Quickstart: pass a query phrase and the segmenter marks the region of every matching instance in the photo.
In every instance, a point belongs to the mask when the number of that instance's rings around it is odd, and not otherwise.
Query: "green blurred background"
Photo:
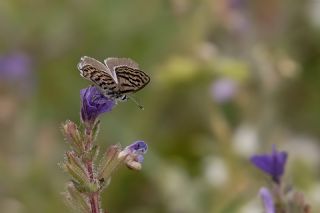
[[[60,131],[61,123],[68,119],[79,122],[79,90],[91,84],[80,77],[76,66],[81,56],[86,55],[102,61],[107,57],[128,57],[134,59],[151,78],[151,84],[134,96],[146,107],[143,111],[131,102],[121,103],[110,113],[103,116],[98,142],[103,148],[115,143],[120,143],[124,146],[138,139],[145,140],[149,145],[142,171],[138,173],[121,168],[115,173],[110,186],[103,195],[102,204],[110,212],[133,213],[234,213],[255,213],[264,211],[257,194],[260,187],[268,185],[268,179],[250,164],[249,157],[255,153],[268,152],[275,143],[278,148],[289,152],[289,160],[284,179],[298,190],[303,191],[314,212],[320,212],[319,154],[320,120],[320,1],[276,0],[107,0],[92,1],[78,0],[61,1],[29,0],[1,0],[0,8],[0,213],[47,213],[68,212],[61,195],[69,178],[58,166],[68,148]]]

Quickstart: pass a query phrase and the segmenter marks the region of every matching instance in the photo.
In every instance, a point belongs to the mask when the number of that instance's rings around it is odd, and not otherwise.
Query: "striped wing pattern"
[[[142,71],[140,70],[125,66],[119,66],[115,68],[115,70],[119,84],[119,92],[123,93],[127,93],[136,92],[140,90],[146,86],[150,81],[150,77]]]
[[[109,74],[98,69],[97,68],[90,65],[85,65],[81,70],[81,76],[91,81],[100,88],[104,91],[113,91],[117,89],[117,84]]]
[[[93,82],[96,85],[107,95],[114,98],[120,98],[129,93],[133,93],[138,91],[147,85],[150,81],[150,77],[145,73],[139,69],[138,65],[133,60],[124,58],[109,58],[105,60],[106,65],[105,65],[93,58],[85,56],[81,58],[81,59],[78,65],[78,68],[82,77]]]

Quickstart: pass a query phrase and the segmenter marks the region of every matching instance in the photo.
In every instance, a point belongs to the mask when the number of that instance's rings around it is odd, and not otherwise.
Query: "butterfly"
[[[128,58],[108,58],[104,60],[104,64],[97,60],[93,58],[86,56],[82,56],[77,66],[79,70],[82,77],[93,82],[102,92],[106,97],[114,99],[123,101],[129,98],[135,102],[140,108],[144,108],[136,102],[130,95],[130,94],[138,91],[145,87],[150,81],[150,77],[145,73],[139,69],[139,65],[134,61]]]

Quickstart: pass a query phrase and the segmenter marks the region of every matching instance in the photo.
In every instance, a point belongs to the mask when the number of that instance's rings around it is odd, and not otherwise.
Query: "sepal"
[[[66,139],[71,146],[73,150],[75,150],[78,154],[82,152],[84,150],[84,146],[82,142],[82,137],[78,129],[77,125],[73,122],[69,120],[67,120],[62,126],[62,131]]]
[[[67,202],[69,206],[77,211],[77,212],[86,213],[90,212],[90,206],[86,198],[77,190],[73,184],[74,183],[69,183],[67,186],[67,190],[64,194],[66,198]]]
[[[118,158],[119,153],[121,152],[121,148],[120,145],[111,145],[102,157],[99,164],[98,169],[98,178],[100,178],[109,179],[111,175],[114,170],[122,161],[122,160]]]

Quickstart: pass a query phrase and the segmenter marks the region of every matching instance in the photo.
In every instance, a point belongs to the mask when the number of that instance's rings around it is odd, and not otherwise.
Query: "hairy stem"
[[[95,192],[89,195],[89,199],[91,207],[91,212],[94,213],[100,213],[99,198],[99,193],[97,192]]]
[[[100,213],[100,205],[99,200],[100,200],[99,196],[100,196],[98,191],[96,192],[91,193],[87,196],[89,196],[89,200],[91,207],[91,213]],[[93,146],[93,129],[91,128],[86,128],[85,131],[86,139],[85,143],[85,147],[86,151],[90,151],[90,150]],[[94,177],[95,173],[94,175],[93,163],[92,160],[88,160],[86,163],[87,171],[91,182],[94,182],[95,178]]]
[[[93,131],[92,127],[86,127],[85,130],[85,150],[88,151],[91,149],[93,142]]]

